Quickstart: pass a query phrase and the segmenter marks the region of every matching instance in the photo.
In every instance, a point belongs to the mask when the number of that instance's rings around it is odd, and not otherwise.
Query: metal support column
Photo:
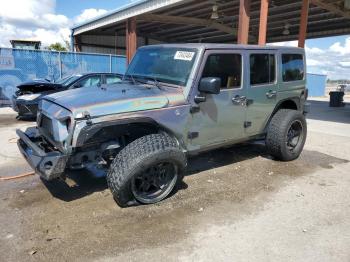
[[[59,78],[62,78],[62,61],[61,52],[58,52],[58,56],[59,66]]]
[[[307,34],[308,15],[309,7],[309,0],[303,0],[302,3],[301,16],[300,20],[299,35],[298,46],[302,48],[306,47],[305,46],[305,42]]]
[[[136,19],[134,16],[133,18],[129,18],[126,22],[126,51],[127,63],[129,64],[136,51],[137,47],[137,43],[136,24]]]
[[[260,45],[264,45],[266,44],[267,28],[268,10],[269,6],[269,0],[261,0],[260,16],[259,27],[259,35],[258,44]]]
[[[109,63],[110,73],[112,73],[112,56],[110,53],[109,58]]]
[[[250,11],[250,0],[240,0],[239,17],[238,36],[237,44],[248,44],[249,34]]]

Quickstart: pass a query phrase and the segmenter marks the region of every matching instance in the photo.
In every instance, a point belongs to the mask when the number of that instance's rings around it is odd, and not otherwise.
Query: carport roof
[[[237,33],[239,10],[239,0],[142,0],[112,11],[91,21],[72,27],[73,35],[125,35],[126,22],[127,18],[136,17],[137,21],[137,31],[138,35],[166,42],[235,42]],[[344,8],[344,0],[310,0],[307,38],[312,38],[350,34],[350,11]],[[288,0],[272,0],[270,4],[268,16],[267,42],[294,40],[298,38],[300,18],[300,13],[302,1]],[[250,30],[249,28],[250,42],[255,43],[258,36],[259,30],[260,0],[251,0]],[[219,20],[211,20],[210,16],[214,4],[218,5]]]

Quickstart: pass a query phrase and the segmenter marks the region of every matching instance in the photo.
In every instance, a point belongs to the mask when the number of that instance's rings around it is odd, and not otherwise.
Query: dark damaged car
[[[61,79],[55,82],[51,82],[47,80],[35,80],[23,83],[17,86],[17,90],[14,95],[12,100],[12,104],[13,108],[18,114],[18,118],[28,118],[32,119],[36,117],[37,113],[38,104],[40,100],[45,96],[54,93],[77,88],[82,88],[96,86],[101,86],[105,84],[112,84],[121,81],[122,75],[118,74],[108,73],[87,73],[85,74],[77,74],[68,76]]]

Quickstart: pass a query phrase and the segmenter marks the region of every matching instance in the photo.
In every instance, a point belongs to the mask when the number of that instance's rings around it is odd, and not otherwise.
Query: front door
[[[277,66],[276,68],[277,60],[276,53],[272,50],[252,50],[249,54],[248,60],[249,62],[248,68],[250,69],[249,76],[249,83],[247,91],[247,101],[246,124],[246,131],[247,135],[256,135],[262,133],[270,116],[274,109],[276,104],[276,99],[278,87],[277,80]]]
[[[244,132],[245,110],[245,91],[243,79],[243,57],[240,51],[207,51],[204,56],[203,63],[200,70],[201,74],[200,78],[207,77],[217,77],[221,79],[221,89],[219,94],[199,94],[207,99],[199,104],[199,111],[192,113],[189,136],[189,147],[193,150],[227,142],[241,139],[245,136]]]

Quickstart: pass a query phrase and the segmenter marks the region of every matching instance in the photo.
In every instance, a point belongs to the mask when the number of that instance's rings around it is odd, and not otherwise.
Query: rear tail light
[[[305,89],[305,91],[303,91],[301,95],[301,99],[304,99],[306,101],[308,98],[308,89]]]
[[[305,100],[309,99],[308,98],[308,89],[306,89],[305,92]]]

